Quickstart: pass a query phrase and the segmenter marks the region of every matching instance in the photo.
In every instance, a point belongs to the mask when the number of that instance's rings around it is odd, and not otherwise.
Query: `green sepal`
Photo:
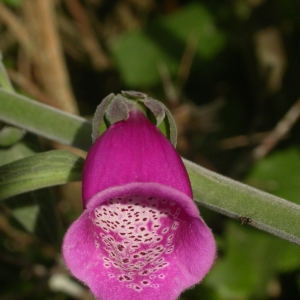
[[[117,95],[111,94],[104,98],[96,110],[93,121],[93,142],[104,132],[107,127],[104,125],[111,125],[117,122],[128,119],[130,111],[137,108],[144,112],[148,110],[154,115],[156,125],[176,148],[177,136],[177,131],[175,122],[171,113],[164,104],[150,97],[143,93],[135,91],[122,91],[122,93]]]

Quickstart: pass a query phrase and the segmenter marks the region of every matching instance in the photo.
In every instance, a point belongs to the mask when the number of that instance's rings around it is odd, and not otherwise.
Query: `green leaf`
[[[112,44],[111,50],[122,77],[127,86],[135,87],[150,87],[161,83],[161,76],[159,70],[164,64],[172,76],[176,75],[180,61],[188,42],[192,38],[197,42],[195,63],[213,58],[225,45],[225,35],[217,30],[212,16],[203,4],[193,3],[166,17],[160,19],[154,22],[144,31],[132,31],[124,34]]]
[[[0,120],[6,123],[19,127],[36,134],[41,135],[49,139],[86,150],[91,146],[91,123],[85,119],[67,113],[12,92],[7,91],[0,87]]]
[[[14,91],[13,87],[10,81],[7,73],[2,61],[2,55],[0,51],[0,88],[1,86],[5,89],[9,91]]]
[[[60,223],[56,212],[54,195],[49,188],[45,188],[29,192],[4,200],[2,203],[10,213],[13,218],[27,231],[34,234],[42,240],[50,243],[54,243],[58,241],[59,233],[59,227]],[[10,147],[0,148],[0,166],[5,165],[20,159],[34,155],[36,151],[40,151],[38,141],[35,135],[27,133],[25,137],[22,140]],[[39,200],[43,198],[43,202]]]
[[[21,5],[22,0],[0,0],[3,2],[14,7],[17,7]]]
[[[259,188],[280,197],[287,199],[300,205],[300,151],[294,147],[283,151],[278,151],[255,164],[255,165],[248,175],[246,181],[249,184],[257,188]]]
[[[300,205],[291,202],[264,192],[228,178],[208,170],[184,159],[184,162],[189,174],[193,190],[195,200],[204,206],[233,218],[238,219],[242,216],[248,217],[252,219],[250,225],[295,243],[300,244]]]
[[[59,236],[60,220],[57,215],[54,195],[49,188],[44,188],[12,197],[3,201],[3,203],[13,216],[22,226],[28,233],[34,234],[43,241],[50,243],[57,243]]]
[[[83,164],[83,159],[70,152],[62,150],[54,150],[30,156],[0,167],[0,200],[29,191],[31,191],[45,187],[61,184],[72,181],[81,181],[81,172]]]
[[[0,147],[7,147],[11,146],[21,140],[24,136],[26,132],[24,131],[26,130],[21,130],[11,126],[5,126],[1,129],[0,134]]]
[[[280,273],[288,271],[293,271],[300,267],[300,254],[298,246],[273,236],[233,222],[229,220],[226,224],[225,236],[226,242],[226,248],[223,256],[219,258],[214,267],[208,275],[206,279],[206,283],[215,289],[222,297],[222,299],[248,299],[252,296],[255,299],[265,299],[269,283]]]
[[[27,156],[33,155],[35,153],[28,142],[23,141],[18,143],[17,143],[8,148],[0,148],[0,166],[10,163],[16,160],[21,159]]]
[[[147,37],[145,33],[139,31],[137,32],[129,32],[124,34],[113,44],[111,49],[113,56],[122,78],[127,86],[132,87],[149,87],[154,85],[161,81],[159,71],[160,64],[163,63],[167,65],[171,74],[175,73],[178,67],[178,63],[171,57],[166,54],[157,44]]]
[[[225,36],[216,27],[213,17],[207,8],[203,4],[193,3],[181,9],[169,17],[162,21],[162,23],[167,31],[173,34],[175,38],[185,44],[190,36],[200,41],[199,42],[196,49],[196,54],[203,59],[210,59],[217,55],[224,46],[225,40]]]

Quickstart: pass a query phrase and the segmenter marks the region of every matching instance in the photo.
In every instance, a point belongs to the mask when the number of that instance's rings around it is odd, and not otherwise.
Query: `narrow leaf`
[[[0,147],[8,147],[13,145],[19,141],[23,138],[26,132],[25,130],[21,130],[17,128],[10,126],[4,126],[0,131]]]
[[[193,190],[195,200],[205,206],[213,210],[239,220],[241,216],[251,218],[250,225],[300,245],[300,205],[272,195],[256,189],[213,172],[212,172],[184,159],[184,162],[189,174]]]
[[[30,191],[42,188],[66,183],[72,181],[81,181],[81,174],[83,163],[83,159],[70,152],[63,150],[54,150],[30,156],[0,167],[0,200]]]
[[[10,81],[7,73],[2,61],[3,57],[2,58],[2,54],[0,51],[0,88],[1,86],[5,89],[13,92],[14,90],[12,85]]]
[[[86,150],[91,146],[91,135],[92,131],[90,122],[83,118],[73,115],[43,104],[15,93],[7,91],[0,87],[0,120],[6,123],[11,124],[26,130],[45,137],[49,139]]]

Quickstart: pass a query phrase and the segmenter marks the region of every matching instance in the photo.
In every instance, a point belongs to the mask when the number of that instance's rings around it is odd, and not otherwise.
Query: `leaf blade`
[[[70,152],[63,150],[53,150],[47,152],[36,154],[13,162],[0,167],[0,200],[1,200],[30,191],[46,187],[63,184],[72,181],[81,181],[81,173],[84,159]]]
[[[185,165],[188,171],[192,186],[195,200],[204,206],[230,217],[238,219],[242,216],[250,217],[252,221],[250,225],[300,245],[300,206],[294,203],[251,187],[218,174],[201,167],[191,162],[184,160]]]
[[[83,118],[70,114],[20,95],[0,88],[0,119],[2,121],[24,129],[28,131],[55,141],[68,145],[74,146],[84,150],[88,150],[92,143],[91,138],[91,122]]]

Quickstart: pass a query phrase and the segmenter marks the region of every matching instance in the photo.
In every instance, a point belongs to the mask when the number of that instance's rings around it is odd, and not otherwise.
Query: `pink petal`
[[[215,257],[215,243],[211,232],[199,216],[198,210],[192,199],[182,192],[174,188],[157,183],[129,183],[122,186],[112,187],[102,191],[91,198],[84,213],[70,227],[64,239],[63,248],[63,255],[68,267],[75,277],[87,284],[97,299],[106,300],[133,300],[137,299],[158,300],[175,300],[183,290],[199,282],[209,270]]]
[[[172,187],[192,197],[192,191],[187,173],[180,157],[172,145],[164,136],[139,110],[130,112],[130,118],[125,121],[121,121],[109,127],[105,133],[94,143],[89,152],[85,164],[83,178],[83,201],[85,205],[93,195],[107,188],[122,185],[133,182],[154,182],[163,184],[167,186]]]

